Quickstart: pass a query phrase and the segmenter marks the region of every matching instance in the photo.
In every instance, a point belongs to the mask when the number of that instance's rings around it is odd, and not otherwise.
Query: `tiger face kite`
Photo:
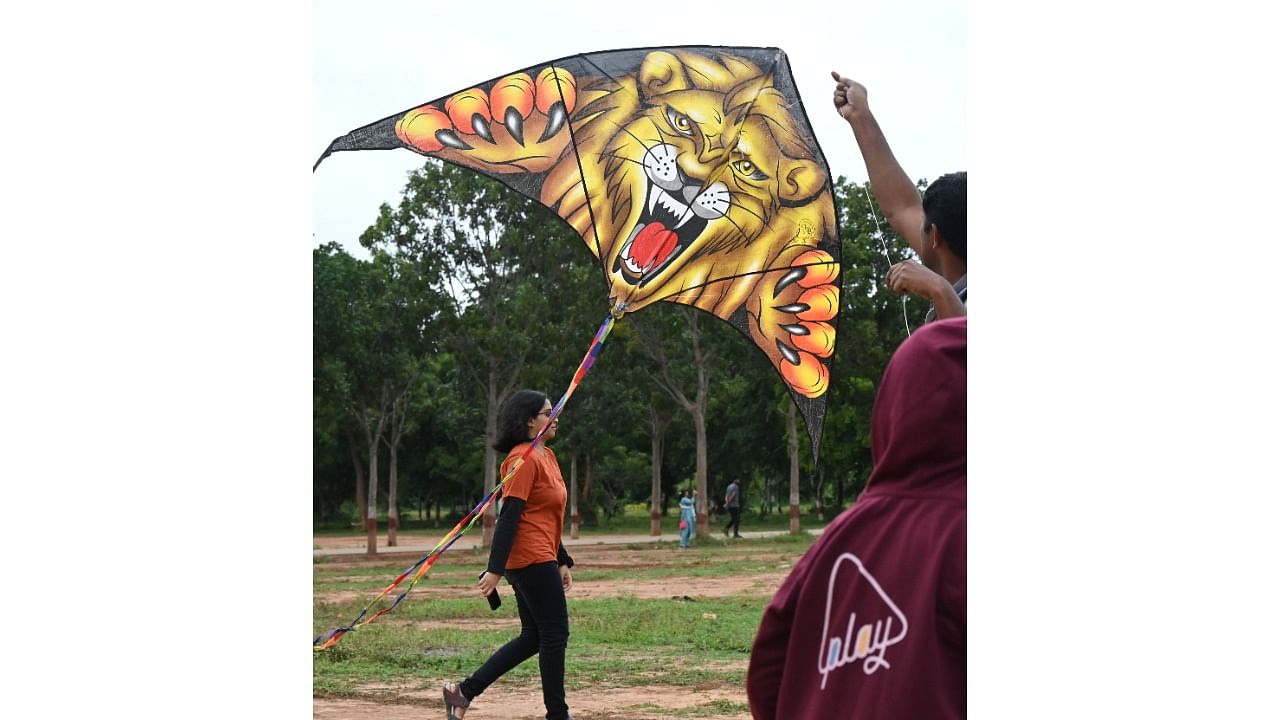
[[[611,305],[630,313],[660,301],[690,305],[732,324],[758,347],[781,377],[805,418],[816,458],[824,418],[839,306],[839,238],[830,173],[802,108],[785,53],[776,48],[700,47],[619,50],[575,55],[526,68],[397,113],[335,139],[316,164],[335,151],[406,148],[495,178],[552,210],[581,236],[600,266]]]

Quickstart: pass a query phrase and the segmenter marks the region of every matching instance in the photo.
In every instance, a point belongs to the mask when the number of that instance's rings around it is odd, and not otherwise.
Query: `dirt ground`
[[[786,551],[751,554],[763,569],[751,574],[712,578],[668,577],[663,579],[576,581],[569,594],[572,599],[629,596],[648,599],[687,596],[698,597],[720,597],[739,594],[757,595],[767,602],[791,569]],[[577,720],[655,720],[672,717],[671,711],[700,706],[717,701],[736,704],[746,704],[745,689],[740,686],[712,684],[679,691],[668,685],[599,688],[567,693],[571,711]],[[403,686],[371,685],[357,687],[358,697],[316,696],[313,701],[313,718],[329,720],[415,720],[445,717],[439,688],[433,685],[426,689],[416,684]],[[484,693],[466,714],[467,720],[537,720],[545,715],[537,679],[526,682],[500,681]],[[652,553],[637,552],[618,545],[574,548],[575,561],[594,568],[625,567],[632,568],[655,567]],[[415,588],[411,597],[456,596],[460,588],[435,585],[427,581]],[[696,716],[705,720],[751,720],[749,711],[709,714],[705,708]],[[368,593],[338,592],[317,595],[317,601],[346,601],[365,597]],[[415,623],[423,627],[473,627],[479,620],[456,620],[444,622]],[[327,569],[355,567],[368,561],[357,558],[324,564]],[[730,668],[745,670],[746,658]],[[509,619],[511,627],[518,627],[518,619]],[[485,626],[492,629],[494,621],[484,621]]]
[[[742,688],[712,687],[673,695],[669,686],[655,687],[634,686],[614,689],[594,689],[589,692],[569,692],[567,699],[576,720],[665,720],[671,711],[704,704],[716,700],[745,704],[745,692]],[[330,720],[417,720],[446,717],[439,688],[420,690],[368,687],[361,690],[377,698],[380,691],[385,694],[376,700],[315,698],[313,702],[313,718]],[[467,720],[540,720],[546,715],[538,683],[519,688],[500,681],[475,700],[466,714]],[[750,720],[750,712],[697,716],[704,720]]]

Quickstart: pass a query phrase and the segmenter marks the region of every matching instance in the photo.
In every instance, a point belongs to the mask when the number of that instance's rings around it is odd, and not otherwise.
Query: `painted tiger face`
[[[783,207],[794,208],[812,200],[825,188],[826,172],[801,143],[792,118],[766,77],[744,63],[725,67],[698,56],[683,58],[663,52],[651,54],[642,66],[635,91],[639,101],[622,123],[618,121],[601,154],[599,186],[607,187],[607,197],[596,202],[601,257],[609,274],[612,293],[634,309],[714,280],[757,272],[771,264],[796,232],[795,227],[773,221]],[[696,76],[704,88],[688,80]]]

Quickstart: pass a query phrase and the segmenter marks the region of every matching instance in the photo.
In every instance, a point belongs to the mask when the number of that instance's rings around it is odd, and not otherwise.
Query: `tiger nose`
[[[705,166],[716,165],[725,154],[726,150],[721,146],[708,143],[698,154],[697,161]]]

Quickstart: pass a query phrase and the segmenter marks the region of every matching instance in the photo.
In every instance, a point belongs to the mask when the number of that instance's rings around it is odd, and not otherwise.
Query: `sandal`
[[[455,683],[446,683],[443,687],[443,697],[448,720],[462,720],[463,715],[458,715],[454,713],[454,709],[466,709],[470,707],[470,702],[461,691],[459,686]]]

